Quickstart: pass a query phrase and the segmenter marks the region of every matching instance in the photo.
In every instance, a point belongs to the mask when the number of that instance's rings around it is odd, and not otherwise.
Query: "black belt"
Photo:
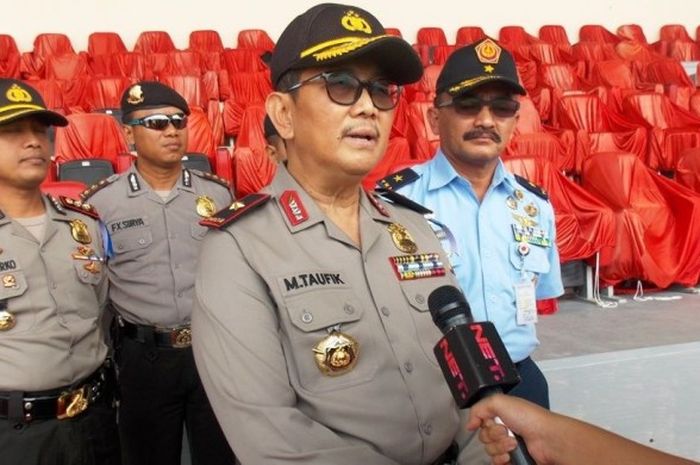
[[[521,365],[525,363],[530,361],[531,357],[530,358],[529,356],[524,359],[520,361],[515,363],[516,368],[520,369]]]
[[[459,448],[457,443],[453,442],[438,458],[433,461],[431,465],[456,465],[459,453]]]
[[[34,420],[61,419],[74,418],[85,411],[100,398],[105,390],[109,378],[107,372],[110,368],[102,366],[81,383],[56,389],[33,392],[22,392],[18,391],[6,392],[0,392],[0,419],[15,419],[30,422]]]
[[[189,325],[185,325],[174,328],[162,328],[150,326],[133,324],[120,318],[119,321],[120,330],[123,335],[142,343],[154,342],[155,346],[167,348],[189,348],[191,345],[191,330]]]

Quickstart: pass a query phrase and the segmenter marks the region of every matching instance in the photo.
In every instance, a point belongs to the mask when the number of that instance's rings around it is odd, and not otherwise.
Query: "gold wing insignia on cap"
[[[17,84],[13,84],[6,92],[6,96],[9,101],[17,103],[27,103],[32,102],[32,97],[30,93],[26,90]]]
[[[353,32],[357,31],[366,33],[371,35],[372,29],[368,22],[359,15],[359,14],[352,10],[348,10],[341,20],[341,25],[346,29]]]
[[[127,99],[127,102],[132,105],[136,105],[142,103],[144,100],[144,96],[143,91],[140,85],[134,85],[129,91]]]
[[[382,35],[369,38],[348,37],[326,41],[305,50],[300,53],[300,58],[304,58],[312,54],[317,61],[322,61],[340,56],[353,51],[379,39],[386,37],[388,35]]]
[[[480,62],[483,63],[498,64],[502,50],[498,44],[492,40],[487,38],[482,42],[475,47],[475,51]]]

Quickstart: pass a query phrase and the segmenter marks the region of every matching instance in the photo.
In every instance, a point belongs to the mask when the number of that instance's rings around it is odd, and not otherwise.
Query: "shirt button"
[[[410,373],[413,371],[414,367],[412,363],[410,362],[406,362],[405,364],[404,362],[404,367],[406,371],[406,372]]]
[[[383,308],[382,306],[380,310],[383,315],[388,317],[390,315],[390,311],[387,306],[386,308],[385,305]]]
[[[57,287],[57,283],[53,282],[51,284],[52,289],[57,289],[58,285]]]
[[[415,297],[416,302],[420,304],[426,303],[425,302],[425,297],[421,294],[417,294]]]
[[[177,297],[182,297],[183,293],[182,292],[178,292],[177,295]]]
[[[138,240],[138,242],[140,245],[144,245],[146,241],[146,240],[142,238]]]
[[[422,431],[427,435],[431,435],[433,429],[431,424],[429,422],[428,424],[424,424],[422,427]]]
[[[345,304],[344,306],[344,310],[347,314],[351,315],[355,313],[355,310],[353,306],[349,304]]]
[[[302,314],[301,318],[302,322],[306,323],[307,324],[311,323],[313,320],[313,315],[307,311],[306,311]]]

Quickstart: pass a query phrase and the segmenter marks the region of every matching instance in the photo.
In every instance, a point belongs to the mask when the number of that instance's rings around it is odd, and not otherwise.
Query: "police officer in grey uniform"
[[[221,425],[242,464],[371,465],[441,465],[455,463],[459,450],[454,440],[465,428],[432,351],[442,334],[432,323],[426,299],[439,286],[456,283],[435,234],[420,213],[362,191],[360,182],[384,153],[401,84],[417,81],[423,70],[409,43],[387,35],[376,17],[357,7],[321,3],[299,16],[282,33],[270,63],[276,91],[267,98],[266,110],[286,144],[288,157],[267,189],[239,200],[202,223],[213,227],[202,247],[195,289],[196,299],[192,322],[194,352],[202,380]]]
[[[90,201],[100,214],[111,240],[111,253],[108,262],[111,304],[118,315],[117,356],[121,400],[119,425],[125,464],[180,464],[182,429],[185,423],[194,463],[231,464],[234,458],[208,402],[195,368],[191,347],[190,318],[192,307],[195,268],[200,245],[206,231],[198,222],[233,201],[228,184],[214,175],[182,167],[181,159],[187,145],[187,103],[178,93],[163,84],[145,81],[133,85],[124,92],[121,104],[125,133],[129,142],[135,146],[138,155],[135,165],[125,173],[108,178],[85,191],[82,198]]]
[[[107,286],[101,232],[94,209],[79,201],[42,195],[39,188],[50,166],[48,125],[65,126],[69,123],[62,115],[46,110],[44,102],[36,90],[21,81],[0,78],[0,446],[1,462],[16,465],[95,465],[119,463],[119,447],[110,375],[105,363],[107,351],[101,323],[106,302]]]

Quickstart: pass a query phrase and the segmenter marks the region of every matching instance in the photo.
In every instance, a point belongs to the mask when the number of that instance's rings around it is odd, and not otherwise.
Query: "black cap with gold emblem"
[[[47,109],[42,97],[36,89],[21,81],[13,79],[0,78],[0,124],[6,124],[24,117],[31,116],[39,118],[43,121],[50,125],[59,126],[64,126],[68,125],[67,119],[60,114]]]
[[[383,26],[372,14],[358,7],[331,3],[323,3],[315,6],[295,18],[285,29],[278,40],[270,61],[272,83],[276,86],[282,76],[290,70],[339,64],[361,56],[379,64],[388,79],[397,84],[405,84],[415,82],[421,77],[423,69],[419,57],[410,45],[402,39],[394,36],[387,35]]]
[[[161,83],[154,81],[141,81],[132,85],[125,90],[122,96],[121,100],[122,122],[126,123],[131,119],[130,114],[138,110],[159,108],[171,106],[182,110],[186,115],[190,115],[190,109],[185,99],[175,90]]]
[[[516,93],[525,95],[526,91],[519,82],[516,65],[512,55],[491,38],[486,38],[456,50],[448,58],[438,78],[436,85],[436,90],[438,94],[446,92],[452,96],[471,91],[487,83],[498,82],[508,85]]]

